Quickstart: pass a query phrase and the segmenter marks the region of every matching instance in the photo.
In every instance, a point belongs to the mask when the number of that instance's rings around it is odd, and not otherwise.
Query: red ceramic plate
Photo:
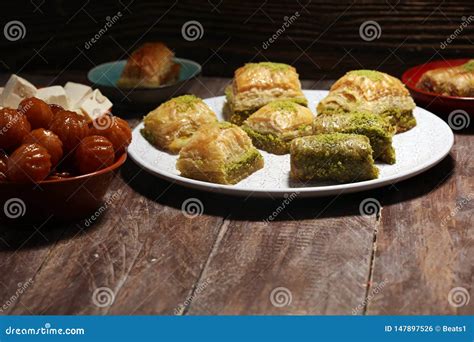
[[[461,110],[466,111],[469,115],[474,116],[474,97],[463,97],[449,96],[428,92],[417,88],[416,85],[421,76],[427,71],[434,69],[446,67],[454,67],[466,63],[470,59],[452,59],[450,60],[446,60],[430,62],[410,68],[402,76],[402,81],[408,88],[417,105],[418,105],[438,114],[443,117],[447,117],[452,112],[456,110]]]

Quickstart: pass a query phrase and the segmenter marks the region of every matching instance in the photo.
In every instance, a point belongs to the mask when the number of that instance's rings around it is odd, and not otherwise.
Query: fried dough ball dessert
[[[51,162],[53,167],[56,166],[61,159],[63,155],[63,143],[56,134],[51,131],[47,130],[43,128],[39,128],[31,131],[23,140],[24,144],[32,143],[36,143],[46,148],[51,157]]]
[[[91,130],[91,134],[96,135],[100,135],[105,137],[113,144],[116,155],[119,155],[125,152],[126,149],[131,142],[132,137],[131,130],[127,122],[121,118],[108,115],[103,115],[105,116],[100,117],[93,121]]]
[[[81,174],[85,174],[97,171],[113,164],[115,156],[113,144],[105,137],[97,135],[92,135],[82,139],[75,153],[76,164]]]
[[[24,183],[37,182],[46,179],[51,170],[51,157],[46,148],[43,147],[35,143],[30,144],[24,144],[17,148],[11,155],[7,163],[7,179],[13,182]]]
[[[54,116],[53,112],[47,103],[40,99],[33,97],[31,98],[27,98],[21,101],[18,108],[18,111],[24,114],[27,118],[30,124],[32,129],[39,128],[48,128]]]
[[[56,113],[50,126],[50,130],[57,135],[62,142],[63,146],[64,152],[68,152],[74,150],[78,146],[82,139],[89,134],[89,129],[87,121],[84,117],[74,112],[70,111],[60,111]]]
[[[59,111],[64,111],[65,109],[61,106],[57,104],[49,104],[49,106],[53,114],[53,116],[57,114],[55,113],[61,112]]]
[[[25,115],[19,112],[15,109],[8,108],[0,109],[0,149],[9,150],[13,149],[20,145],[25,135],[29,133],[31,129],[31,126],[27,119]]]
[[[7,167],[8,157],[4,152],[0,151],[0,182],[3,182],[7,180],[7,176],[6,175],[7,171]]]

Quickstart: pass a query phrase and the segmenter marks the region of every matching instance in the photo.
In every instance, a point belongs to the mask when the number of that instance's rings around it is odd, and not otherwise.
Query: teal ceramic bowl
[[[115,61],[101,64],[95,67],[88,72],[88,80],[92,83],[94,88],[98,88],[107,97],[115,104],[121,104],[126,105],[128,104],[149,107],[155,106],[171,98],[188,93],[189,89],[195,80],[201,73],[201,65],[191,60],[180,58],[174,58],[175,62],[181,65],[179,78],[177,82],[154,88],[120,88],[116,85],[126,64],[126,60]]]

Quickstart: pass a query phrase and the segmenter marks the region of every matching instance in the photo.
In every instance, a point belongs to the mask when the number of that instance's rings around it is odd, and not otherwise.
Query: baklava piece
[[[317,117],[314,121],[314,134],[339,133],[358,134],[363,135],[369,138],[371,146],[373,150],[373,158],[389,164],[394,164],[396,160],[395,151],[392,145],[392,138],[395,133],[395,128],[385,119],[380,116],[371,113],[355,112],[345,114],[323,115]]]
[[[462,65],[455,67],[438,68],[425,72],[417,83],[417,87],[423,90],[444,95],[464,97],[474,97],[474,58],[468,62]]]
[[[184,95],[172,99],[162,104],[144,117],[144,127],[141,132],[144,137],[153,145],[163,150],[176,154],[188,141],[191,137],[202,125],[217,122],[217,118],[215,114],[203,100],[193,95]]]
[[[289,100],[302,105],[307,106],[307,101],[302,92],[298,74],[295,68],[287,64],[266,62],[259,63],[250,63],[236,70],[232,84],[226,90],[227,106],[229,111],[230,121],[236,124],[241,125],[244,120],[257,110],[270,102],[277,100]]]
[[[132,53],[127,62],[120,78],[117,83],[117,86],[123,88],[155,88],[178,80],[180,69],[180,65],[174,61],[174,53],[164,44],[159,41],[154,43],[146,43],[134,51]]]
[[[211,124],[201,127],[193,136],[189,142],[180,152],[176,167],[184,177],[200,180],[213,183],[226,184],[235,184],[244,179],[259,169],[263,168],[264,162],[262,157],[258,150],[252,145],[252,141],[248,136],[241,128],[230,123],[225,122]]]
[[[391,124],[396,127],[398,133],[406,131],[412,128],[416,125],[416,120],[413,115],[413,111],[416,106],[408,91],[400,80],[387,74],[381,72],[370,70],[356,70],[349,72],[341,78],[332,86],[328,95],[318,104],[317,108],[318,114],[323,114],[344,113],[356,111],[370,112],[388,118]]]
[[[346,183],[374,179],[378,177],[378,170],[374,164],[372,156],[372,149],[369,140],[366,136],[353,134],[334,133],[332,134],[323,134],[298,138],[292,141],[290,150],[291,158],[291,177],[300,181],[331,181],[341,183]]]
[[[308,108],[288,100],[272,102],[264,106],[251,115],[243,124],[242,128],[251,138],[255,146],[258,148],[274,154],[280,155],[289,153],[290,143],[295,138],[307,135],[311,135],[312,132],[313,114]]]

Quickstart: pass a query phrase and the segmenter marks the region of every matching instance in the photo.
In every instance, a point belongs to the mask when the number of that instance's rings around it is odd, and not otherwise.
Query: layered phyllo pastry
[[[133,51],[126,64],[120,78],[117,83],[117,87],[130,88],[155,88],[170,83],[176,82],[179,76],[180,69],[180,65],[174,61],[174,53],[164,44],[160,42],[146,43]]]
[[[306,106],[307,101],[302,92],[298,74],[295,68],[287,64],[266,62],[259,63],[250,63],[236,70],[232,84],[226,90],[227,106],[230,121],[238,125],[242,124],[244,120],[257,110],[270,102],[277,100],[290,100],[296,103]]]
[[[157,108],[149,113],[144,118],[144,127],[141,132],[144,137],[153,145],[163,150],[173,153],[178,153],[191,137],[202,125],[217,122],[216,115],[203,100],[193,95],[184,95],[172,99],[162,104]]]
[[[371,146],[373,150],[373,158],[389,164],[394,164],[396,160],[395,151],[392,145],[392,138],[395,133],[395,128],[383,117],[371,113],[355,112],[345,114],[323,115],[316,117],[313,125],[315,134],[338,133],[358,134],[363,135],[369,138]]]
[[[262,157],[258,150],[252,145],[252,141],[244,131],[239,127],[227,122],[204,125],[196,132],[185,147],[180,152],[176,167],[180,171],[182,176],[203,181],[222,184],[235,184],[244,179],[259,169],[263,168],[264,162]]]
[[[292,141],[290,149],[291,161],[291,177],[300,181],[329,181],[343,183],[374,179],[378,177],[378,170],[374,163],[372,156],[372,150],[369,139],[366,136],[354,134],[333,133],[331,134],[322,134],[298,138]]]
[[[474,59],[473,59],[464,64],[456,67],[438,68],[425,72],[417,83],[417,87],[423,90],[444,95],[466,97],[474,97]]]
[[[308,108],[288,100],[282,100],[269,103],[259,109],[244,121],[242,128],[251,138],[254,145],[258,148],[268,152],[280,155],[289,153],[290,142],[295,138],[312,134],[313,114]]]
[[[416,120],[413,115],[415,104],[408,91],[400,80],[387,74],[381,72],[370,70],[357,70],[351,71],[334,83],[330,90],[329,94],[318,104],[317,108],[318,114],[325,114],[344,113],[356,111],[370,112],[388,118],[391,124],[396,127],[398,133],[406,131],[412,128],[416,125]]]

